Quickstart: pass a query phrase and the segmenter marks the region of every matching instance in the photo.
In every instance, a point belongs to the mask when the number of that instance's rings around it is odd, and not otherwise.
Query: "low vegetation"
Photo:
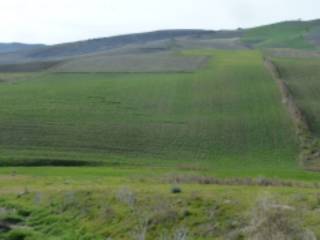
[[[320,218],[318,213],[320,208],[319,189],[306,186],[257,186],[218,184],[199,184],[195,182],[185,183],[180,182],[174,189],[182,190],[177,194],[173,193],[172,184],[161,182],[168,170],[156,169],[150,174],[150,168],[142,169],[107,169],[92,168],[89,172],[87,168],[16,168],[15,176],[1,169],[0,204],[0,238],[5,240],[14,239],[30,239],[34,240],[47,239],[98,239],[124,239],[129,240],[144,239],[148,240],[155,239],[189,239],[193,240],[220,239],[315,239],[320,236]]]
[[[284,205],[267,196],[264,197],[258,200],[256,206],[252,209],[251,218],[249,226],[244,229],[242,234],[248,238],[245,239],[260,240],[267,240],[265,239],[274,240],[298,239],[311,240],[317,240],[316,235],[310,230],[304,227],[299,215],[304,213],[299,213],[296,208],[288,205]]]

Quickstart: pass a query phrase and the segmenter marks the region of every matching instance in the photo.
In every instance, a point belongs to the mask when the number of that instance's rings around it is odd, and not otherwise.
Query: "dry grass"
[[[245,186],[259,186],[282,187],[289,187],[310,188],[320,188],[320,185],[317,183],[305,183],[297,181],[289,180],[285,180],[273,179],[262,177],[252,178],[246,177],[248,178],[226,178],[226,179],[209,176],[187,175],[183,175],[171,174],[167,175],[161,179],[162,182],[176,185],[179,184],[200,184],[204,185],[208,184],[221,185],[233,185],[238,186],[236,185]]]
[[[251,216],[251,221],[249,226],[243,230],[244,234],[248,240],[316,240],[315,235],[311,231],[304,228],[299,220],[299,217],[295,208],[287,205],[280,204],[276,201],[268,196],[265,196],[258,200],[255,207],[252,211]]]
[[[120,202],[125,204],[129,206],[130,207],[134,207],[135,201],[136,203],[136,198],[134,193],[130,188],[126,187],[123,187],[119,189],[116,195],[116,197]]]

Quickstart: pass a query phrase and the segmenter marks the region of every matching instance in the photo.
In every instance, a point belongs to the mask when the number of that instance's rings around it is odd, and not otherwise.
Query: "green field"
[[[255,48],[277,48],[310,49],[314,49],[315,46],[312,44],[308,36],[315,26],[317,26],[318,22],[311,22],[293,21],[291,22],[284,22],[265,26],[254,28],[248,30],[245,35],[242,39],[244,43]]]
[[[319,172],[306,172],[299,164],[299,143],[293,124],[276,83],[264,65],[262,52],[255,50],[223,51],[215,50],[184,51],[185,56],[209,59],[208,64],[192,72],[166,72],[164,67],[159,73],[0,73],[0,239],[9,240],[178,240],[263,240],[298,239],[313,240],[320,237],[320,219]],[[317,115],[317,60],[275,60],[293,90],[293,95],[303,110],[313,109],[310,113]],[[316,118],[313,126],[317,135],[318,122]],[[314,96],[308,95],[314,89]]]
[[[141,164],[164,165],[174,165],[187,163],[208,166],[218,169],[222,168],[230,169],[236,163],[241,162],[239,168],[247,170],[257,170],[261,174],[276,165],[278,170],[294,170],[298,168],[295,136],[290,119],[280,99],[280,94],[275,83],[263,66],[261,54],[257,51],[213,51],[209,53],[188,53],[194,55],[210,55],[212,59],[207,67],[194,73],[128,74],[44,74],[26,81],[18,81],[13,84],[5,83],[0,85],[0,124],[1,132],[0,141],[2,165],[28,164],[33,165],[59,164],[63,165],[74,159],[74,165],[101,162],[108,164],[116,164],[125,163],[131,165]]]
[[[278,59],[275,61],[284,79],[288,82],[291,92],[300,108],[302,109],[306,116],[312,132],[315,136],[320,137],[320,83],[319,79],[320,75],[320,58],[314,58],[312,59]]]
[[[320,73],[319,69],[320,63],[319,58],[303,58],[293,59],[279,58],[274,60],[277,66],[279,73],[286,83],[292,98],[302,114],[304,124],[306,128],[303,132],[304,137],[300,138],[301,158],[304,164],[307,169],[318,170],[320,161],[320,142],[319,138],[320,130],[319,92],[320,93],[319,79]]]

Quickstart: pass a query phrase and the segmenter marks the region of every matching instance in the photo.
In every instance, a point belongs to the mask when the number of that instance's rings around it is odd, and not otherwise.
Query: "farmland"
[[[192,72],[206,65],[207,61],[207,57],[195,56],[191,56],[187,57],[172,53],[160,52],[162,53],[144,54],[129,54],[111,55],[104,54],[82,57],[61,63],[55,67],[50,69],[51,72],[59,72],[84,73],[114,72],[123,72],[121,73],[140,72]]]
[[[256,48],[273,48],[271,47],[280,48],[305,49],[314,49],[315,47],[312,41],[316,41],[314,40],[317,39],[317,35],[313,34],[313,31],[316,32],[316,26],[319,24],[318,21],[302,22],[304,21],[294,21],[290,22],[284,22],[276,24],[259,27],[248,30],[245,35],[242,39],[245,43]]]
[[[288,83],[297,103],[306,115],[309,125],[310,123],[311,130],[315,136],[320,137],[320,111],[318,106],[320,94],[320,83],[319,79],[320,73],[320,58],[314,59],[277,59],[276,62],[284,78]]]
[[[294,59],[279,58],[274,60],[278,72],[284,83],[288,89],[288,93],[291,97],[293,104],[297,106],[296,111],[301,117],[297,116],[303,121],[300,121],[299,134],[300,147],[301,151],[300,158],[306,168],[314,170],[319,169],[319,165],[320,153],[319,148],[320,144],[319,139],[319,113],[317,104],[317,100],[319,96],[319,85],[318,81],[319,71],[318,69],[319,65],[319,58],[301,58]]]
[[[0,169],[0,205],[0,237],[7,239],[93,239],[238,239],[254,237],[259,226],[252,225],[255,214],[262,214],[267,225],[277,215],[281,220],[281,226],[288,227],[294,223],[296,236],[319,236],[320,217],[313,212],[319,208],[318,183],[319,177],[318,173],[306,172],[299,166],[297,142],[293,125],[285,107],[281,102],[280,92],[270,74],[264,67],[261,52],[248,50],[234,51],[207,50],[203,51],[186,51],[184,55],[208,58],[208,64],[193,72],[125,73],[54,73],[50,72],[22,74],[3,73],[0,88],[1,108],[1,163],[4,167]],[[275,235],[284,231],[275,224],[274,229]],[[296,223],[301,213],[305,216],[302,222]],[[274,212],[273,204],[281,207]],[[286,208],[304,210],[292,212]]]
[[[224,31],[171,30],[121,36],[48,46],[42,45],[21,51],[0,53],[0,159],[0,239],[9,240],[209,240],[261,240],[275,240],[292,239],[315,240],[320,238],[320,174],[319,142],[320,132],[319,91],[320,61],[318,47],[318,21],[293,21],[255,28]],[[289,98],[303,114],[309,127],[307,132],[299,132],[288,105]],[[285,96],[279,84],[280,79],[288,89]]]
[[[212,59],[207,67],[194,73],[124,74],[111,73],[87,74],[46,74],[24,81],[18,81],[13,84],[2,84],[0,89],[1,107],[1,135],[0,140],[2,165],[41,165],[65,163],[74,161],[75,166],[80,160],[84,164],[110,164],[122,162],[129,165],[144,164],[175,165],[182,162],[222,168],[226,168],[241,160],[243,169],[261,169],[256,174],[277,164],[278,169],[294,170],[298,168],[295,137],[291,121],[282,104],[277,86],[263,66],[261,54],[255,51],[240,51],[235,53],[226,51],[211,51]],[[207,55],[200,52],[188,52],[193,55]]]

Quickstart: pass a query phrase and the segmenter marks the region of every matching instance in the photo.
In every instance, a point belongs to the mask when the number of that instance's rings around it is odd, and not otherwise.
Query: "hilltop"
[[[34,49],[40,49],[46,46],[47,45],[41,44],[33,44],[15,43],[0,43],[0,53],[10,53],[20,51],[22,51]]]
[[[217,31],[203,30],[168,30],[134,34],[125,35],[66,43],[49,46],[37,45],[27,45],[11,46],[14,51],[8,51],[1,53],[0,47],[0,66],[3,71],[8,67],[9,71],[16,68],[16,71],[36,71],[48,69],[59,64],[59,66],[52,71],[73,72],[77,72],[80,68],[82,72],[89,72],[93,71],[97,72],[122,71],[126,72],[135,71],[142,72],[141,67],[131,69],[132,60],[138,56],[141,60],[141,66],[166,54],[164,62],[169,59],[168,54],[171,55],[179,51],[191,49],[250,49],[273,48],[289,48],[309,50],[317,50],[320,46],[320,20],[313,21],[288,21],[250,29],[226,30]],[[105,63],[95,67],[96,62]],[[114,68],[115,65],[123,67],[118,68]],[[115,61],[118,64],[110,64]],[[179,61],[179,59],[170,61]]]

